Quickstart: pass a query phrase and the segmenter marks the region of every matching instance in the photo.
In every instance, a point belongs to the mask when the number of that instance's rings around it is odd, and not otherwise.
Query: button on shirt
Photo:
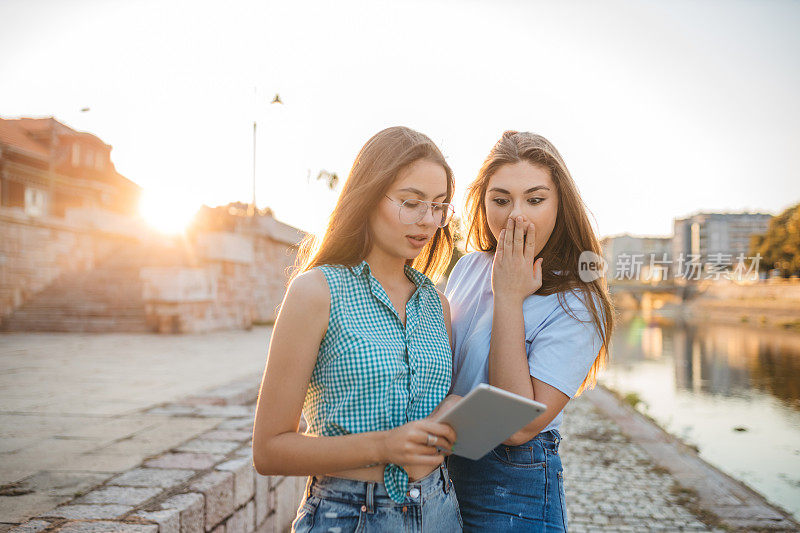
[[[589,310],[576,294],[567,291],[546,296],[534,294],[523,300],[523,312],[526,350],[530,375],[556,388],[571,398],[575,395],[586,377],[603,343],[593,324]],[[454,340],[452,393],[464,395],[481,383],[488,383],[488,360],[493,313],[493,295],[491,284],[493,252],[473,252],[461,258],[451,273],[445,293],[450,303],[452,330]],[[560,412],[542,432],[558,428],[563,420]],[[570,312],[566,311],[559,301],[559,294]]]
[[[392,429],[408,422],[428,416],[447,394],[451,380],[451,349],[438,293],[428,277],[408,266],[404,267],[406,275],[417,287],[406,305],[406,322],[404,326],[380,282],[372,275],[368,263],[363,260],[359,265],[352,267],[329,265],[317,267],[325,276],[331,295],[330,318],[311,377],[303,410],[308,426],[307,434],[330,436]],[[387,465],[384,471],[384,483],[391,498],[398,502],[404,502],[408,488],[408,475],[399,465]]]

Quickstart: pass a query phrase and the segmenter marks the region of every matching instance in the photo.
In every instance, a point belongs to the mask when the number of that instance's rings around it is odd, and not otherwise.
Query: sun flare
[[[198,209],[198,205],[190,201],[182,200],[176,195],[161,191],[144,190],[140,200],[139,211],[144,220],[155,229],[165,234],[176,234],[183,233],[190,224]]]

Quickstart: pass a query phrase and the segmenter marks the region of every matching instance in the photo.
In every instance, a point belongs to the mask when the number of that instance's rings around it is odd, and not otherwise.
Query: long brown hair
[[[298,273],[306,271],[316,266],[330,264],[353,266],[361,262],[371,250],[373,239],[369,225],[369,217],[402,170],[416,161],[428,160],[443,166],[447,177],[447,192],[445,202],[450,202],[453,194],[454,184],[452,171],[438,147],[425,135],[409,128],[398,126],[382,130],[367,141],[358,154],[335,207],[330,217],[326,231],[321,239],[308,235],[300,245],[296,264]],[[453,247],[453,240],[449,227],[438,228],[433,237],[414,260],[408,263],[436,282],[448,265]]]
[[[586,283],[580,279],[578,266],[580,254],[584,251],[590,251],[602,257],[599,241],[589,221],[587,209],[561,156],[555,147],[543,136],[527,132],[506,131],[491,150],[467,194],[467,211],[469,218],[467,241],[476,250],[492,252],[496,249],[497,243],[489,228],[485,205],[485,197],[490,178],[501,166],[524,161],[549,170],[552,179],[558,191],[559,204],[554,228],[548,241],[537,257],[543,258],[542,286],[536,294],[547,295],[557,293],[560,304],[564,310],[577,319],[567,306],[564,297],[566,291],[573,292],[583,301],[592,316],[592,322],[602,341],[602,345],[588,374],[578,391],[577,396],[585,389],[595,387],[598,372],[608,363],[610,338],[614,327],[614,308],[604,276]]]

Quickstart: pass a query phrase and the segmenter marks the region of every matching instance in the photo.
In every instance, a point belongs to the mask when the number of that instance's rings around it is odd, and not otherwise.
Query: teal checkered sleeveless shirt
[[[327,331],[322,340],[303,407],[303,413],[308,425],[307,434],[332,436],[371,431],[388,430],[429,415],[447,394],[451,381],[451,349],[438,293],[428,277],[408,266],[404,267],[406,276],[418,287],[406,305],[406,322],[404,326],[382,286],[372,274],[366,260],[354,267],[328,265],[316,267],[325,275],[331,295],[330,316]],[[384,481],[389,495],[396,502],[404,501],[409,479],[407,473],[398,465],[388,464],[384,471]]]

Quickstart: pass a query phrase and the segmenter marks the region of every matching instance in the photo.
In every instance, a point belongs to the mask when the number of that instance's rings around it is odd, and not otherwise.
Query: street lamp
[[[254,217],[257,211],[256,204],[256,154],[257,132],[257,122],[254,117],[253,126],[253,165],[252,188],[252,203],[249,210],[249,215]],[[270,104],[283,104],[278,93],[276,93]]]

